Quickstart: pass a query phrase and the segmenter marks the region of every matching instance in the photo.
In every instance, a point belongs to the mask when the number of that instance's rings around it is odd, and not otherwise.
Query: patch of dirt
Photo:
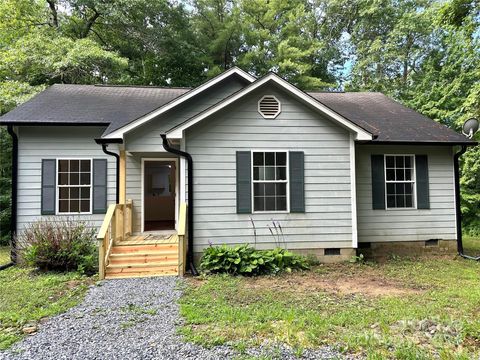
[[[359,294],[372,297],[385,296],[399,296],[411,294],[417,294],[423,291],[422,289],[410,287],[382,276],[380,272],[365,268],[359,268],[358,271],[352,271],[348,268],[343,269],[345,272],[341,271],[343,267],[334,267],[329,269],[326,273],[318,273],[311,271],[301,273],[287,274],[276,277],[272,276],[252,278],[245,282],[245,287],[253,289],[266,289],[284,291],[294,291],[298,293],[310,293],[313,291],[324,291],[340,295],[344,295]]]

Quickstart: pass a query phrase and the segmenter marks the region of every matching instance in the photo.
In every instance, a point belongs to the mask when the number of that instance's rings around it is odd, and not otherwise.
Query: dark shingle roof
[[[344,117],[378,137],[373,142],[431,142],[454,143],[474,143],[462,135],[389,98],[382,93],[374,92],[347,92],[343,93],[333,92],[309,92],[309,95]]]
[[[57,84],[52,86],[0,118],[0,124],[96,124],[108,125],[107,134],[143,116],[181,96],[191,89],[185,88],[169,88],[122,86],[73,85]],[[392,100],[380,93],[369,93],[309,92],[308,94],[334,111],[376,136],[375,142],[436,142],[456,144],[474,143],[462,135]]]
[[[14,109],[0,118],[0,123],[47,123],[100,124],[111,125],[108,130],[112,131],[152,111],[189,91],[189,88],[166,88],[150,87],[75,85],[55,84],[37,95],[30,100]]]

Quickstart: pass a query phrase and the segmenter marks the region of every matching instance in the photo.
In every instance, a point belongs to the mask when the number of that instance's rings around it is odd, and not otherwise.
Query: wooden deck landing
[[[130,245],[142,245],[163,244],[178,244],[178,237],[176,233],[164,233],[166,234],[158,233],[142,233],[144,234],[132,235],[125,240],[118,243],[119,246]]]
[[[179,260],[178,235],[175,233],[144,233],[142,234],[128,236],[126,240],[118,242],[113,246],[106,269],[106,279],[122,278],[145,277],[175,275],[179,275]]]

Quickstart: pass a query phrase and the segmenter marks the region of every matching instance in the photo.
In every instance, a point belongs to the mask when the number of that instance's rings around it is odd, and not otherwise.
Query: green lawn
[[[464,236],[463,239],[464,253],[471,256],[480,256],[480,238],[478,237]]]
[[[453,257],[414,261],[398,260],[382,264],[339,264],[319,266],[307,272],[281,275],[276,277],[238,278],[223,276],[189,279],[185,294],[181,300],[181,313],[187,323],[180,329],[187,339],[208,346],[232,341],[240,349],[250,345],[256,345],[267,339],[288,343],[299,350],[334,343],[339,349],[348,353],[362,353],[373,359],[389,358],[408,359],[432,358],[438,355],[443,359],[469,359],[480,355],[480,263]]]
[[[72,273],[61,274],[57,273],[36,273],[31,269],[15,267],[11,267],[5,270],[0,271],[0,349],[5,349],[24,336],[23,329],[28,325],[34,325],[43,319],[63,312],[78,303],[83,297],[91,279]],[[0,248],[0,260],[7,259],[8,263],[8,248]]]
[[[0,246],[0,265],[2,265],[6,264],[10,262],[10,247],[8,246]]]

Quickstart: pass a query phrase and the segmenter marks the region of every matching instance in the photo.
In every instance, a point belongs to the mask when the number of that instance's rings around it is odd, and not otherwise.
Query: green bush
[[[32,223],[26,227],[21,237],[22,250],[23,258],[28,265],[37,267],[43,270],[68,271],[78,271],[81,273],[90,275],[96,272],[97,264],[97,248],[95,242],[95,229],[88,226],[86,222],[80,221],[74,221],[71,219],[59,220],[51,218],[42,220]]]
[[[225,245],[219,246],[211,246],[205,250],[201,260],[201,269],[208,273],[226,273],[236,275],[248,275],[275,274],[282,271],[305,270],[309,268],[308,260],[304,257],[281,248],[277,248],[270,250],[258,250],[247,244],[234,247],[230,247]]]

